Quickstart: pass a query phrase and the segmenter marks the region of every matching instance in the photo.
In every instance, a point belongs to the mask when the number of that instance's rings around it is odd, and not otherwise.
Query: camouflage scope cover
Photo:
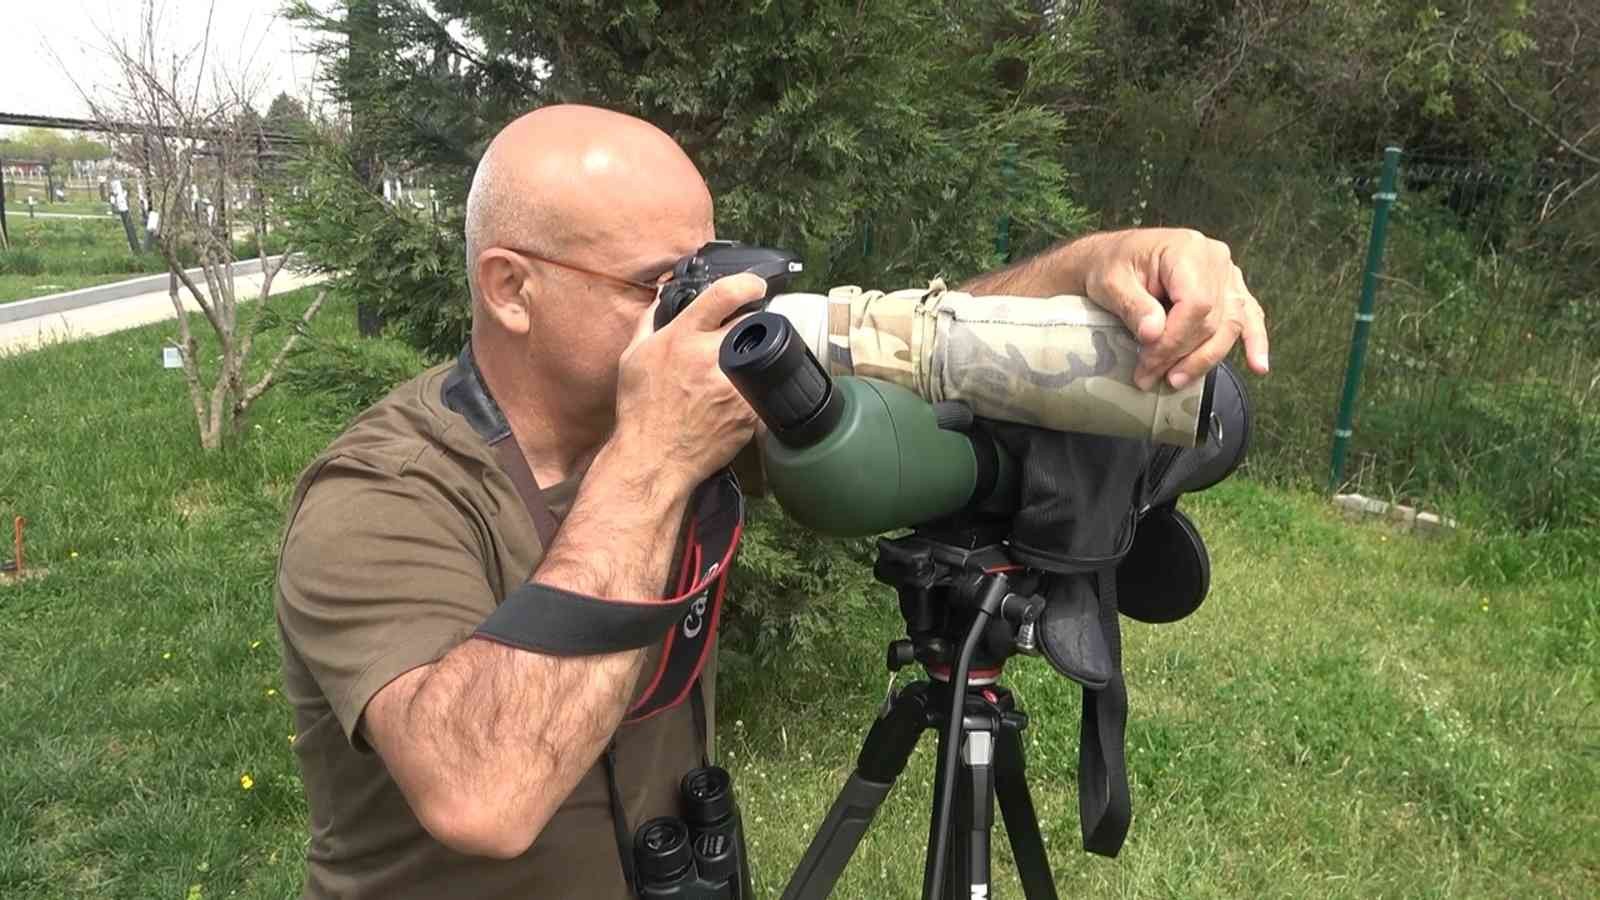
[[[828,293],[826,362],[832,374],[866,376],[899,384],[931,402],[964,400],[981,417],[1026,424],[1059,431],[1078,431],[1192,448],[1207,431],[1200,426],[1206,378],[1174,391],[1164,380],[1151,392],[1139,389],[1133,379],[1139,348],[1134,336],[1117,317],[1079,296],[1063,295],[1051,297],[977,296],[950,290],[938,279],[926,290],[866,291],[854,286],[836,287]]]

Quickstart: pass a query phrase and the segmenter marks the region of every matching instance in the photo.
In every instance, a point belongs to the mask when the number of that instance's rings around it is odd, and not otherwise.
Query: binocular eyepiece
[[[716,766],[693,769],[684,776],[680,785],[680,816],[657,817],[644,823],[635,833],[634,852],[639,897],[648,900],[750,900],[753,891],[741,819],[733,795],[731,777],[725,769]]]

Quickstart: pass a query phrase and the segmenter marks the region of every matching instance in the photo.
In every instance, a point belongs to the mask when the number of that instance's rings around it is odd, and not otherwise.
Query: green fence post
[[[1358,390],[1373,314],[1378,277],[1381,266],[1390,209],[1397,198],[1396,179],[1401,151],[1400,147],[1390,146],[1385,149],[1380,191],[1373,196],[1376,202],[1359,307],[1356,316],[1348,363],[1334,434],[1329,485],[1329,492],[1337,490],[1342,478],[1348,442],[1353,433],[1352,428]]]

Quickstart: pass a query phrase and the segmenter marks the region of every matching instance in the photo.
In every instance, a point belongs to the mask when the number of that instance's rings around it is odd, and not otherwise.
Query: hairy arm
[[[1088,280],[1095,251],[1109,236],[1105,234],[1095,234],[1059,243],[1047,250],[971,279],[959,287],[961,291],[977,295],[1052,296],[1063,294],[1085,296],[1088,290]]]
[[[960,290],[974,294],[1029,296],[1077,295],[1085,297],[1118,316],[1142,345],[1134,382],[1147,391],[1163,376],[1176,388],[1202,376],[1225,357],[1236,341],[1243,338],[1249,367],[1260,375],[1268,372],[1268,343],[1264,312],[1250,292],[1228,246],[1191,229],[1148,228],[1094,234],[1057,245],[1045,252],[967,281]]]
[[[369,740],[378,751],[422,823],[435,838],[460,852],[509,859],[525,851],[605,748],[626,711],[646,653],[642,650],[584,657],[555,657],[516,649],[485,640],[468,639],[437,662],[399,676],[373,697],[362,720]],[[609,443],[598,454],[555,541],[534,575],[533,581],[592,596],[628,598],[657,595],[666,576],[690,488],[630,460],[643,459]]]

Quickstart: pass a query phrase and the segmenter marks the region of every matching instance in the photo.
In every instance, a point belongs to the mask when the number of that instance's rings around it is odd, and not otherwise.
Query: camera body
[[[745,272],[756,274],[766,280],[768,289],[766,295],[735,312],[734,317],[762,309],[773,296],[783,290],[791,278],[803,271],[803,265],[798,256],[787,251],[747,245],[733,241],[710,241],[693,254],[678,261],[674,266],[672,279],[663,285],[655,321],[657,331],[669,323],[696,297],[714,282],[728,276]]]
[[[748,856],[740,815],[732,793],[731,777],[726,770],[715,766],[694,769],[685,774],[680,785],[680,816],[657,817],[644,823],[635,833],[634,850],[638,896],[644,900],[751,900],[753,893]]]

